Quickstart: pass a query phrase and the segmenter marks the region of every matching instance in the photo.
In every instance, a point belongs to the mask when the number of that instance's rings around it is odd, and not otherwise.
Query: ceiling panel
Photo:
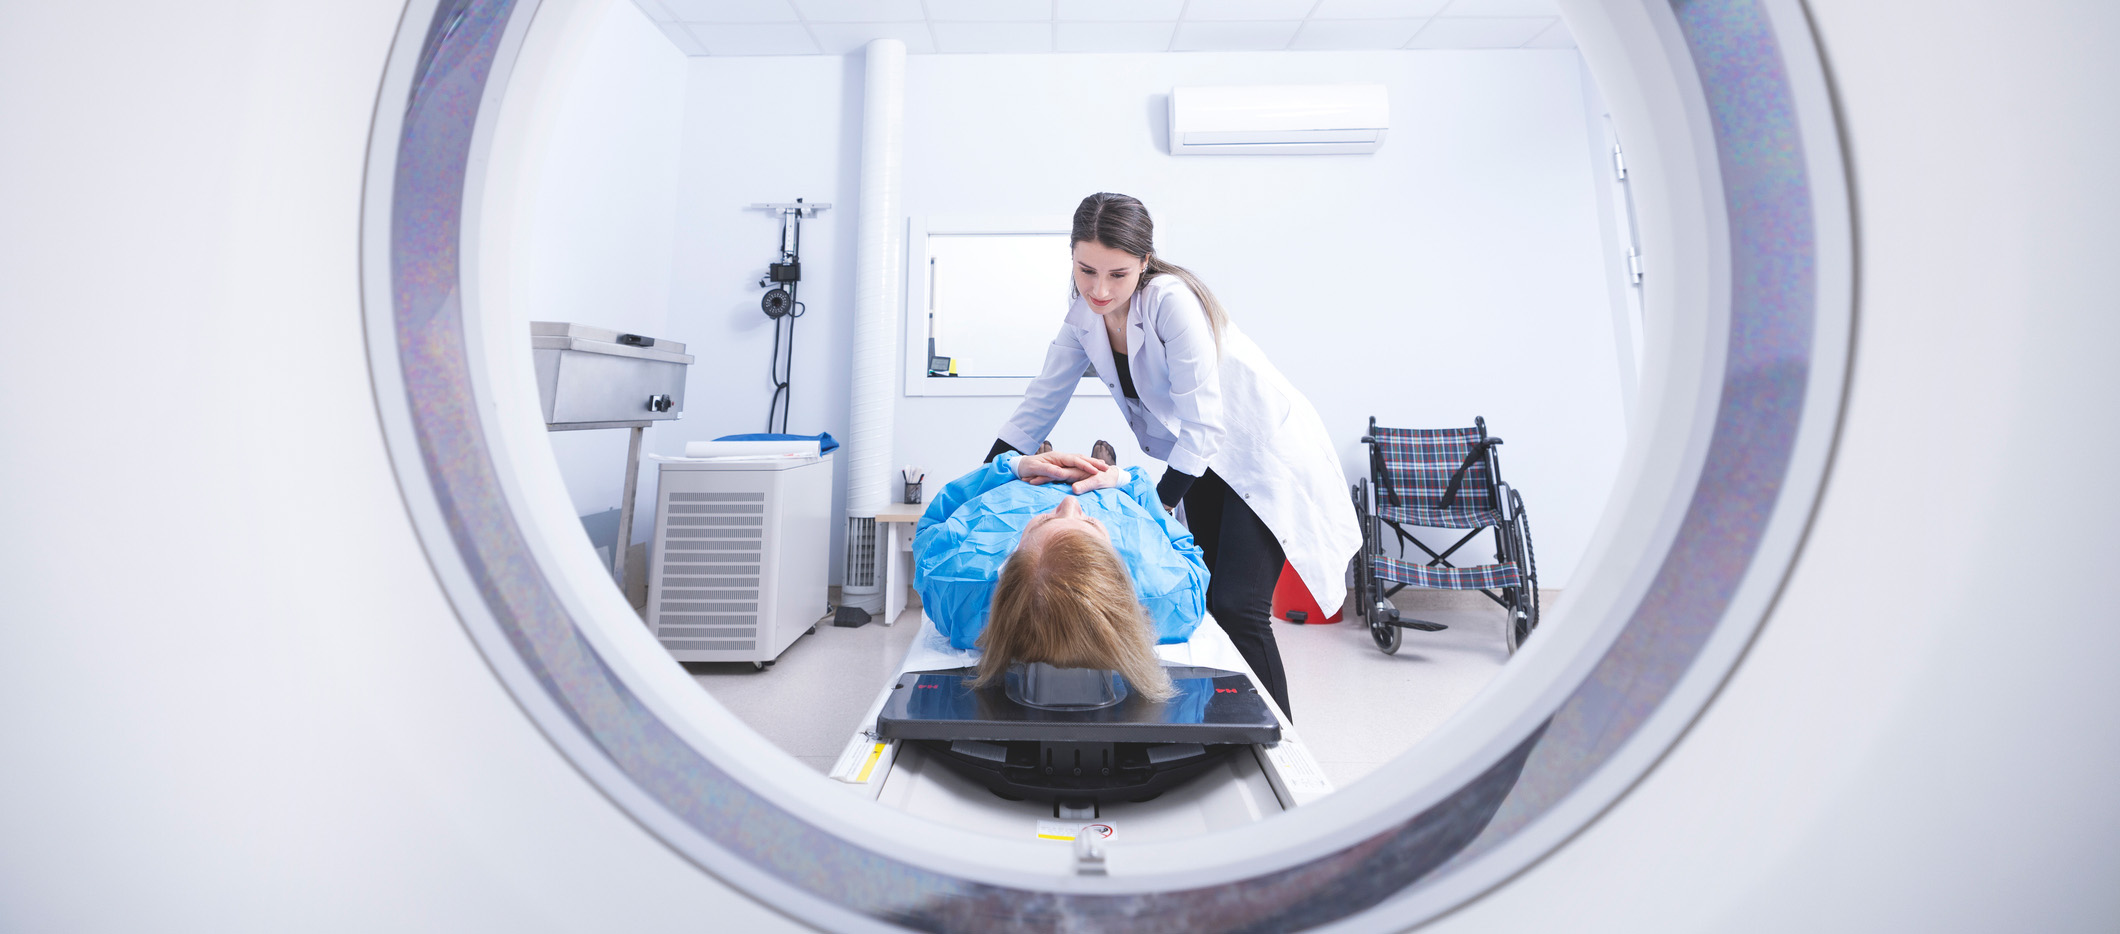
[[[1395,20],[1357,20],[1313,21],[1305,23],[1288,48],[1299,50],[1384,50],[1400,48],[1415,35],[1427,21],[1423,19],[1399,19]]]
[[[1455,17],[1560,16],[1556,0],[1453,0],[1441,15]]]
[[[1176,27],[1176,23],[1073,23],[1063,22],[1056,25],[1055,50],[1062,52],[1161,52],[1169,48]]]
[[[1053,17],[1053,0],[924,0],[928,19],[934,22],[998,22],[1015,21],[1050,22]]]
[[[1351,19],[1424,19],[1439,12],[1448,4],[1449,0],[1322,0],[1309,17],[1311,21]]]
[[[937,23],[930,26],[939,52],[948,53],[1001,53],[1048,52],[1052,50],[1053,38],[1052,26],[1049,22],[1029,23]]]
[[[684,24],[675,22],[666,22],[657,24],[666,37],[681,51],[690,56],[703,56],[708,54],[708,49]]]
[[[1563,21],[1556,19],[1549,27],[1524,45],[1525,48],[1575,48],[1576,45],[1570,32]]]
[[[824,54],[841,55],[861,49],[872,39],[881,38],[897,39],[904,42],[908,54],[923,54],[936,52],[932,35],[926,23],[888,23],[842,24],[814,23],[810,28]]]
[[[784,55],[816,54],[821,50],[801,24],[693,24],[687,27],[712,56]]]
[[[734,55],[847,54],[880,37],[904,41],[909,53],[980,53],[1435,49],[1574,48],[1573,38],[1556,13],[1556,0],[632,0],[686,55]]]
[[[1276,50],[1284,48],[1302,23],[1296,21],[1274,22],[1187,22],[1179,24],[1171,49],[1175,51],[1213,51]]]
[[[1056,18],[1062,22],[1077,21],[1117,22],[1122,21],[1176,21],[1184,7],[1184,0],[1056,0]]]
[[[1301,21],[1315,5],[1315,0],[1192,0],[1184,7],[1183,18],[1187,21]]]
[[[926,22],[926,15],[919,0],[792,0],[805,21],[816,23]]]
[[[1482,49],[1519,47],[1548,28],[1556,20],[1549,18],[1526,17],[1492,18],[1459,18],[1445,15],[1434,19],[1414,37],[1407,47],[1421,49]]]
[[[794,7],[786,0],[662,0],[662,5],[674,19],[686,22],[735,23],[793,22],[798,20]]]

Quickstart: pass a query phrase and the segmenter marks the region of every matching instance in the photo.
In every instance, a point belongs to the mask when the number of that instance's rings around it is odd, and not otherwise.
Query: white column
[[[890,502],[893,474],[891,463],[896,395],[893,391],[897,344],[900,199],[905,48],[901,40],[877,39],[867,44],[857,232],[855,302],[847,479],[848,555],[842,602],[877,614],[885,609],[881,586],[888,577],[874,516]],[[890,581],[891,586],[904,587],[905,581]]]

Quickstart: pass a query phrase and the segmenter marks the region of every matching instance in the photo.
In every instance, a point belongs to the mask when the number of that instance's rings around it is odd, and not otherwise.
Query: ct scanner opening
[[[1646,299],[1669,327],[1651,331],[1621,479],[1571,597],[1571,625],[1542,632],[1475,703],[1370,780],[1271,822],[1171,844],[1114,842],[1090,875],[1069,851],[964,833],[848,799],[802,771],[701,693],[650,638],[578,543],[579,527],[551,471],[525,470],[545,441],[528,408],[519,336],[493,324],[478,264],[494,260],[484,195],[493,133],[513,82],[540,80],[517,67],[540,4],[449,0],[411,4],[393,50],[372,139],[363,233],[364,303],[380,412],[406,500],[436,570],[470,633],[525,712],[603,793],[676,851],[793,916],[825,927],[978,930],[1073,923],[1155,930],[1181,918],[1270,927],[1412,923],[1436,916],[1508,878],[1594,819],[1676,740],[1741,656],[1800,544],[1836,433],[1851,311],[1850,226],[1834,115],[1802,9],[1776,0],[1694,0],[1670,5],[1564,3],[1562,8],[1638,167],[1640,235],[1646,264],[1667,272]]]
[[[1580,112],[1603,113],[1572,48],[1523,51],[1127,55],[1124,79],[1101,74],[1094,56],[907,56],[904,61],[904,316],[899,322],[908,351],[938,332],[968,379],[923,379],[910,359],[896,418],[902,462],[934,464],[930,492],[976,458],[973,423],[1006,419],[1007,387],[979,387],[983,397],[940,393],[1038,370],[1050,333],[1055,257],[1024,258],[1016,269],[1025,321],[1005,345],[968,327],[960,253],[1027,241],[1049,248],[1065,236],[1014,233],[1012,212],[1066,204],[1081,186],[1131,189],[1156,205],[1162,254],[1187,262],[1241,310],[1244,329],[1328,417],[1343,459],[1360,467],[1362,425],[1460,425],[1479,415],[1508,439],[1503,476],[1536,504],[1536,551],[1550,609],[1606,499],[1626,435],[1624,381],[1633,379],[1603,292],[1625,263],[1601,227],[1616,160]],[[567,240],[601,276],[594,311],[577,320],[681,342],[693,354],[699,406],[648,431],[652,459],[729,431],[757,429],[752,362],[768,355],[751,264],[776,221],[747,203],[795,180],[832,182],[862,113],[855,87],[873,80],[860,56],[696,59],[699,90],[681,118],[692,137],[755,109],[758,92],[786,111],[822,114],[774,132],[714,139],[712,156],[681,154],[678,239],[687,244],[667,303],[674,312],[622,317],[612,305],[663,300],[603,284],[633,269],[594,263],[595,245]],[[1406,614],[1456,620],[1453,631],[1410,640],[1398,656],[1375,655],[1361,613],[1334,629],[1283,629],[1282,650],[1308,714],[1300,737],[1275,748],[1285,758],[1307,748],[1317,766],[1291,765],[1312,782],[1298,792],[1260,788],[1218,820],[1347,785],[1454,713],[1507,662],[1508,644],[1493,631],[1503,610],[1430,598]],[[848,691],[843,672],[896,663],[924,634],[821,628],[781,605],[773,634],[796,640],[770,679],[751,676],[769,651],[709,653],[675,627],[657,633],[706,689],[790,754],[837,776],[866,745],[850,740],[882,685]],[[1240,63],[1246,81],[1387,82],[1401,112],[1389,147],[1367,155],[1173,158],[1160,99],[1175,85],[1223,79]],[[589,129],[575,86],[609,84],[614,67],[591,60],[539,81],[540,33],[577,20],[556,11],[535,21],[503,109],[486,186],[516,195],[488,194],[483,210],[527,219],[486,225],[519,254],[557,236],[518,231],[551,216],[582,217],[548,193],[558,182],[511,183],[503,164],[531,162],[510,147],[540,146],[544,165],[572,165],[590,145],[563,137]],[[801,414],[850,443],[846,415],[817,400],[851,355],[845,254],[854,193],[830,186],[800,189],[835,205],[804,223],[808,251]],[[550,433],[579,515],[617,518],[625,431]],[[487,273],[513,292],[518,321],[577,314],[550,297],[591,276],[548,271],[573,257],[543,247],[534,274]],[[1086,450],[1097,431],[1129,432],[1093,397],[1071,407],[1052,437],[1066,450]],[[1049,88],[1066,88],[1099,114],[1094,154],[1068,164],[1076,118],[1049,103]],[[962,78],[998,71],[1019,115],[995,120],[996,96],[964,94]],[[641,184],[576,170],[559,176],[612,202],[633,196]],[[651,563],[645,533],[629,566],[629,597],[656,624],[642,567]],[[643,530],[660,505],[655,464],[640,477],[634,527]],[[1106,814],[1135,842],[1177,831],[1160,813],[1152,831],[1130,815]],[[578,33],[641,17],[622,4]],[[921,418],[946,422],[956,437],[943,446]],[[656,137],[619,126],[607,133],[648,146]],[[549,132],[524,109],[560,108]],[[1427,544],[1446,550],[1459,535],[1435,532]],[[1494,548],[1488,532],[1456,558]],[[798,725],[783,710],[798,696],[806,716]],[[1233,211],[1223,192],[1252,185]],[[1326,310],[1332,324],[1306,328],[1311,312]],[[601,558],[615,535],[607,524],[598,530]],[[884,645],[846,648],[853,635]]]

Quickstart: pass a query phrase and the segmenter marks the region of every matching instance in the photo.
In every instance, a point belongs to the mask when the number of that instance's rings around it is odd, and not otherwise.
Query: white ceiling
[[[1178,51],[1565,48],[1574,46],[1552,0],[633,0],[680,49],[693,56],[845,54],[876,38],[901,39],[910,53],[1145,52]]]

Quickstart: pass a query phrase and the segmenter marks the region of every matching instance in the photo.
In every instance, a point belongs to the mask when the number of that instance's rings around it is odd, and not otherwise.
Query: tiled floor
[[[686,670],[719,701],[786,752],[820,772],[828,771],[880,690],[893,678],[919,627],[918,608],[908,610],[893,627],[877,623],[844,629],[823,621],[815,633],[798,638],[773,667],[760,672],[747,663],[686,663]]]
[[[1345,787],[1411,747],[1464,705],[1497,673],[1508,657],[1501,630],[1503,610],[1491,604],[1483,608],[1456,600],[1438,606],[1403,600],[1400,609],[1410,616],[1451,626],[1436,634],[1405,629],[1398,653],[1388,656],[1376,647],[1363,620],[1322,625],[1275,625],[1275,633],[1287,675],[1296,724],[1306,744],[1335,787]]]
[[[1501,633],[1502,610],[1464,594],[1401,596],[1400,606],[1410,615],[1451,625],[1439,634],[1408,630],[1398,654],[1387,656],[1375,647],[1362,622],[1274,627],[1288,676],[1298,726],[1311,751],[1337,788],[1346,786],[1413,745],[1471,699],[1507,660]],[[892,676],[919,627],[917,607],[889,627],[877,624],[845,629],[826,624],[794,643],[773,668],[760,673],[747,664],[689,664],[685,667],[714,697],[792,756],[821,772],[829,768],[886,681]],[[1559,594],[1548,592],[1543,601],[1550,614]]]

